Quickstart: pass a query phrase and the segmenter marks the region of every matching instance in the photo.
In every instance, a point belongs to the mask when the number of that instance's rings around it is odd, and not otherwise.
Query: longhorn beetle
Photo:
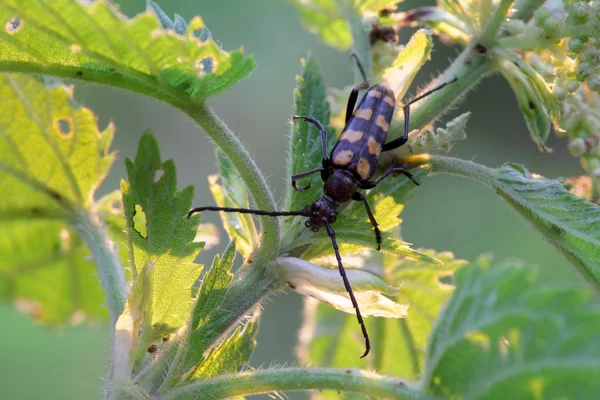
[[[315,232],[325,226],[335,253],[340,274],[353,306],[365,340],[365,351],[361,358],[365,357],[370,351],[370,340],[355,297],[344,269],[332,225],[336,221],[338,206],[351,200],[362,202],[375,233],[378,251],[381,245],[381,234],[374,216],[364,195],[356,190],[374,188],[391,174],[402,173],[418,185],[412,174],[403,168],[391,166],[375,181],[368,180],[373,176],[381,152],[395,149],[405,144],[408,139],[410,105],[447,85],[457,80],[456,78],[422,94],[402,106],[404,113],[404,135],[385,144],[387,133],[395,107],[395,95],[390,88],[382,84],[368,85],[365,72],[357,57],[353,55],[364,80],[363,83],[352,89],[348,102],[346,112],[345,125],[328,158],[327,151],[327,132],[321,122],[309,116],[293,116],[293,120],[300,119],[313,124],[320,130],[323,155],[321,167],[292,176],[292,186],[299,191],[307,190],[310,185],[302,187],[296,183],[300,179],[319,172],[324,183],[322,198],[298,211],[267,211],[252,209],[221,207],[201,207],[192,209],[188,214],[188,218],[195,213],[206,211],[218,211],[243,213],[268,216],[302,216],[308,218],[304,225]],[[355,109],[359,91],[368,88],[367,92]]]

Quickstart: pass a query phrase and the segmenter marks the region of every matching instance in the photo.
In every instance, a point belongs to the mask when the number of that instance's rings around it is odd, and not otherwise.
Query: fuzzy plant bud
[[[599,91],[600,89],[600,75],[598,74],[594,74],[587,79],[586,83],[589,89],[593,91]]]
[[[515,36],[521,34],[525,29],[525,23],[521,20],[515,19],[507,22],[505,26],[506,30],[510,35],[514,35]]]
[[[575,157],[581,157],[586,151],[586,145],[584,139],[580,138],[575,138],[569,142],[568,148],[571,155]]]
[[[565,99],[567,93],[566,92],[562,87],[557,85],[553,89],[553,93],[557,100],[561,101]]]
[[[534,16],[536,21],[536,25],[540,27],[544,27],[543,26],[547,20],[551,15],[551,13],[549,9],[544,7],[541,7],[535,11]]]
[[[576,53],[582,51],[584,47],[584,44],[582,40],[578,38],[571,38],[568,43],[568,48],[570,52]]]
[[[568,93],[573,93],[579,89],[580,85],[580,84],[578,81],[572,80],[570,81],[569,81],[565,87]]]
[[[591,15],[591,11],[588,3],[586,2],[575,2],[569,9],[569,14],[573,16],[582,22],[583,22],[588,19]]]

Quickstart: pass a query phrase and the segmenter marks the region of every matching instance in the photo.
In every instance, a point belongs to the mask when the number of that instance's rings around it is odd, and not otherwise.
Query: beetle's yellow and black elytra
[[[321,123],[310,116],[294,116],[293,120],[300,119],[313,124],[320,130],[323,156],[320,167],[292,176],[292,186],[299,191],[307,189],[298,185],[298,180],[319,172],[324,183],[322,197],[301,210],[293,211],[269,211],[224,207],[204,207],[194,208],[188,213],[188,217],[197,212],[210,211],[234,212],[270,216],[302,216],[307,218],[304,225],[314,231],[325,227],[332,243],[341,277],[356,314],[365,342],[365,351],[361,357],[365,357],[370,351],[370,340],[359,307],[344,269],[332,225],[336,221],[338,206],[351,200],[362,202],[374,231],[378,250],[381,245],[381,234],[376,221],[365,196],[357,190],[373,188],[393,173],[402,173],[418,185],[411,173],[403,168],[391,166],[375,181],[368,180],[373,176],[381,153],[398,148],[407,143],[410,111],[411,104],[452,82],[447,82],[418,96],[402,106],[404,113],[404,135],[385,144],[387,134],[395,108],[395,96],[393,90],[381,83],[368,87],[366,75],[357,57],[354,57],[365,82],[354,88],[350,94],[346,110],[345,126],[329,155],[327,151],[327,132]],[[359,91],[368,89],[355,110]]]
[[[359,180],[366,181],[373,176],[389,127],[395,109],[395,97],[392,90],[382,85],[373,85],[368,90],[354,112],[340,136],[338,141],[332,150],[331,157],[333,166],[340,168],[345,168],[353,172]]]

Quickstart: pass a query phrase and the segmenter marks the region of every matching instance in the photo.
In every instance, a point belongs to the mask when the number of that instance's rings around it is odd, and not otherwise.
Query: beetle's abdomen
[[[392,90],[384,86],[374,85],[368,89],[339,138],[331,153],[332,164],[336,167],[352,171],[358,180],[367,181],[374,173],[381,150],[386,138],[395,107],[395,97]]]

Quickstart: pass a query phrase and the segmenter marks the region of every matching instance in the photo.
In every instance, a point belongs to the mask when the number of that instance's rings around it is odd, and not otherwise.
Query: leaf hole
[[[78,44],[72,44],[70,47],[70,49],[73,54],[77,54],[81,53],[82,49],[82,46]]]
[[[206,57],[196,61],[196,67],[200,73],[200,75],[204,75],[212,73],[215,70],[216,66],[216,61],[214,58],[210,57]]]
[[[72,124],[70,120],[71,119],[63,118],[59,118],[55,123],[55,125],[57,129],[63,136],[68,137],[72,132]]]
[[[10,34],[12,34],[17,33],[20,29],[22,25],[22,21],[21,19],[17,17],[13,17],[10,21],[8,21],[5,27],[6,31]]]
[[[146,221],[146,217],[142,207],[138,204],[135,204],[134,214],[132,218],[133,228],[139,235],[145,239],[147,236]]]
[[[453,275],[451,274],[447,274],[445,275],[440,275],[437,277],[438,283],[441,287],[447,287],[451,288],[454,286],[453,283]]]

